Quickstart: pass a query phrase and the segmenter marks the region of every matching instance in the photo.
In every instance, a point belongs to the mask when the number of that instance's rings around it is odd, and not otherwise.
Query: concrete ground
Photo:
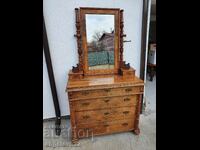
[[[63,119],[62,122],[61,126],[62,130],[60,136],[56,136],[54,130],[54,121],[45,121],[43,124],[43,149],[46,150],[102,150],[156,150],[156,81],[155,76],[153,82],[147,81],[146,86],[145,84],[146,90],[146,107],[145,111],[140,117],[140,128],[141,132],[140,135],[136,135],[131,132],[127,132],[119,133],[108,135],[100,136],[96,136],[92,138],[87,138],[81,139],[79,140],[79,144],[75,145],[71,145],[70,132],[69,128],[70,126],[70,121],[67,119]]]

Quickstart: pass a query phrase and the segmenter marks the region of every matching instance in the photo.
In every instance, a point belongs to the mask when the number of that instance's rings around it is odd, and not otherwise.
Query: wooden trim
[[[136,110],[136,115],[135,122],[134,131],[137,136],[140,132],[139,123],[140,114],[141,110],[140,111],[141,107],[140,108],[141,105],[142,95],[140,95],[142,94],[138,95],[138,104]]]
[[[74,108],[74,102],[70,101],[69,100],[70,112],[70,117],[73,119],[70,119],[71,126],[72,136],[71,134],[72,138],[72,143],[74,144],[78,142],[78,137],[77,133],[76,120],[72,118],[75,118],[75,108],[74,110],[75,106]]]
[[[97,98],[76,98],[68,100],[70,101],[75,101],[88,100],[93,100],[101,98],[106,98],[119,97],[128,96],[132,96],[140,94],[143,94],[143,92],[136,92],[134,93],[121,95],[107,96],[100,96]]]
[[[120,9],[98,8],[81,7],[80,10],[80,14],[81,30],[82,40],[83,58],[83,65],[84,75],[89,75],[106,74],[116,74],[118,73],[119,65],[119,38],[120,40],[119,34],[120,30],[119,29],[120,25],[119,27],[120,13]],[[115,54],[114,59],[115,65],[114,69],[93,70],[89,70],[88,65],[88,61],[87,56],[88,52],[87,47],[86,30],[86,27],[85,14],[110,14],[115,16],[115,43],[114,41],[115,47]]]
[[[80,9],[85,10],[83,9],[88,10],[119,10],[121,8],[104,8],[90,7],[80,7]]]
[[[110,86],[106,85],[97,86],[87,87],[83,87],[69,88],[67,90],[68,92],[77,91],[92,90],[104,89],[111,88],[121,87],[119,88],[128,87],[143,86],[145,85],[142,83],[136,83],[134,84],[123,84],[109,85]]]

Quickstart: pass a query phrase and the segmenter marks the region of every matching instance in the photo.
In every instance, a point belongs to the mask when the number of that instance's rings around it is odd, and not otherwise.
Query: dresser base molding
[[[95,136],[99,136],[106,135],[115,134],[127,132],[132,132],[136,135],[139,135],[140,134],[140,130],[139,128],[137,129],[130,129],[125,131],[121,131],[106,133],[102,133],[94,134],[92,129],[90,129],[86,131],[85,131],[82,129],[77,130],[77,137],[73,137],[72,135],[72,144],[78,144],[79,140],[79,139],[86,138],[90,138]]]

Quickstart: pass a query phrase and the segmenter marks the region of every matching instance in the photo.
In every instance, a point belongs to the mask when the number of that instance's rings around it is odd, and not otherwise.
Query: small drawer
[[[75,112],[76,122],[79,123],[92,123],[106,121],[110,121],[118,119],[124,119],[133,118],[135,115],[135,107],[121,107],[119,108],[106,109],[98,110],[85,111]]]
[[[69,92],[68,95],[70,99],[81,99],[94,98],[106,96],[117,96],[131,94],[137,94],[143,92],[143,87],[141,86],[133,86],[135,87],[131,87],[115,88],[101,89],[95,90],[91,90],[77,91]]]
[[[113,97],[101,98],[85,100],[80,100],[74,101],[75,111],[92,110],[96,109],[111,108],[119,107],[130,106],[136,106],[138,97],[138,95],[132,95],[128,96],[119,96]]]

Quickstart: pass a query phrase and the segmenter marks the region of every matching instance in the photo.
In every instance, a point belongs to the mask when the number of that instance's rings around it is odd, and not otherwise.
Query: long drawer
[[[127,118],[133,119],[135,115],[135,108],[137,107],[120,107],[122,108],[117,108],[107,109],[97,110],[85,111],[75,112],[75,116],[77,124],[78,123],[92,123],[106,121],[111,121],[121,119],[129,119]]]
[[[79,138],[92,136],[93,135],[97,135],[113,133],[118,132],[129,131],[134,129],[134,119],[127,119],[125,120],[119,120],[107,122],[104,122],[96,124],[78,124],[77,129],[77,133]]]
[[[86,100],[82,100],[74,101],[74,105],[75,111],[93,110],[95,109],[112,108],[117,107],[132,106],[136,106],[138,97],[138,95],[129,95],[125,96],[117,96],[113,97],[99,98],[92,99]]]
[[[79,91],[67,92],[69,93],[68,95],[71,101],[71,99],[87,99],[88,97],[93,98],[95,98],[103,96],[115,96],[131,94],[143,92],[143,86],[136,86],[132,87],[128,87],[124,88],[126,87],[120,88],[109,88],[105,89],[89,90]]]

